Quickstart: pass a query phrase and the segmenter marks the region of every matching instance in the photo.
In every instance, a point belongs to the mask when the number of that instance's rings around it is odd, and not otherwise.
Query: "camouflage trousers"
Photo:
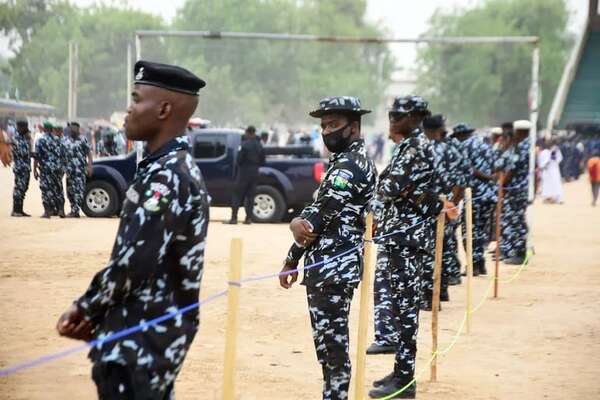
[[[528,204],[526,195],[508,196],[504,198],[501,219],[501,226],[502,230],[500,247],[502,255],[508,258],[515,257],[524,257],[526,253],[526,242],[528,230],[526,219],[526,212]]]
[[[443,279],[446,279],[446,283],[449,277],[454,277],[459,278],[461,265],[458,256],[458,244],[456,234],[458,223],[457,221],[447,221],[444,230],[444,243],[442,261],[443,265],[442,273]]]
[[[18,206],[22,206],[29,186],[31,168],[13,168],[14,178],[13,200],[14,204]]]
[[[431,301],[433,292],[433,286],[435,262],[435,255],[436,237],[433,240],[433,247],[430,251],[423,254],[423,271],[421,281],[421,301]],[[441,279],[441,288],[445,288],[448,286],[449,270],[444,268],[442,264]],[[436,228],[435,224],[430,227],[435,232]]]
[[[71,205],[71,211],[74,213],[79,213],[82,205],[85,192],[86,178],[85,173],[75,172],[71,172],[67,174],[66,184],[67,188],[67,196],[69,201]]]
[[[42,196],[42,202],[45,210],[56,213],[64,209],[64,192],[62,178],[62,173],[53,173],[49,171],[40,170],[39,183]]]
[[[351,302],[353,295],[354,287],[342,285],[330,285],[322,287],[307,286],[307,297],[315,347],[317,358],[322,367],[323,379],[323,400],[340,400],[347,399],[348,395],[351,376],[351,364],[349,356],[349,337],[348,320]]]
[[[483,262],[485,258],[485,251],[490,239],[491,219],[495,206],[494,202],[477,201],[473,201],[473,213],[472,217],[473,225],[472,239],[473,255],[473,264]],[[463,212],[463,217],[461,226],[461,230],[463,239],[463,245],[466,251],[466,212]]]
[[[386,269],[389,267],[388,262],[387,253],[384,245],[378,245],[377,258],[375,271],[374,290],[374,341],[377,345],[384,346],[395,345],[397,342],[397,332],[394,326],[394,316],[392,308],[392,297],[389,279],[387,277]]]
[[[99,400],[174,400],[174,393],[172,384],[164,391],[151,389],[151,372],[140,368],[135,368],[111,362],[107,363],[94,363],[92,370],[92,377],[96,385]]]
[[[388,267],[384,269],[385,278],[389,281],[391,292],[391,298],[394,326],[397,333],[396,352],[394,371],[395,376],[404,380],[409,380],[414,377],[419,319],[420,289],[420,281],[422,273],[423,253],[417,249],[404,247],[386,246]]]

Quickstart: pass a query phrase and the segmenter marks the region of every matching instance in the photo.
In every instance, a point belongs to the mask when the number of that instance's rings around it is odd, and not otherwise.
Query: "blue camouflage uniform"
[[[530,146],[529,137],[512,147],[511,152],[507,152],[506,168],[507,172],[513,173],[513,179],[505,184],[505,190],[502,215],[502,225],[501,250],[503,257],[507,258],[518,257],[524,257],[526,254],[526,242],[528,229],[526,219],[526,211],[528,206],[529,180],[529,168]]]
[[[302,284],[306,286],[308,303],[314,342],[318,360],[322,367],[324,381],[323,386],[323,399],[347,399],[351,374],[351,365],[349,357],[349,343],[348,318],[353,292],[361,280],[363,266],[362,247],[366,216],[376,183],[376,172],[374,164],[367,156],[364,140],[360,139],[351,143],[345,151],[331,154],[329,167],[319,188],[316,200],[301,211],[300,217],[308,221],[313,227],[313,232],[318,233],[318,237],[307,249],[294,242],[289,251],[286,262],[297,263],[303,255],[306,267],[316,263],[323,263],[313,268],[305,269]],[[345,251],[345,255],[328,260]]]
[[[31,138],[29,133],[23,134],[15,132],[12,138],[11,149],[12,147],[14,181],[13,198],[13,210],[22,212],[24,201],[29,185],[31,170]]]
[[[493,212],[496,200],[495,182],[482,179],[474,175],[474,171],[477,170],[487,175],[493,174],[493,155],[491,146],[483,141],[479,136],[471,136],[460,144],[465,158],[468,160],[470,167],[470,174],[468,182],[468,186],[472,188],[473,204],[473,230],[472,234],[473,242],[473,268],[482,269],[485,259],[485,248],[489,244],[491,216]],[[466,213],[463,213],[462,229],[463,243],[466,249]]]
[[[88,156],[91,150],[90,146],[83,137],[79,136],[75,138],[67,138],[65,142],[68,158],[68,162],[66,172],[67,196],[71,205],[71,209],[72,213],[79,213],[80,209],[82,205],[85,192],[87,164],[88,164]]]
[[[64,192],[62,180],[66,168],[67,156],[67,151],[65,146],[60,137],[46,132],[38,141],[36,145],[36,158],[39,168],[39,182],[42,195],[42,201],[45,211],[52,215],[56,215],[64,210]]]
[[[423,264],[423,255],[432,248],[433,233],[429,221],[439,214],[443,206],[433,191],[432,180],[434,173],[434,153],[430,143],[420,130],[415,130],[396,147],[389,166],[380,174],[377,190],[377,194],[384,204],[385,213],[382,224],[377,225],[377,234],[380,243],[385,246],[387,266],[381,270],[385,273],[384,279],[390,284],[390,289],[396,350],[395,364],[393,376],[407,384],[414,376],[418,326],[420,294],[420,286]]]
[[[198,302],[203,269],[205,241],[209,219],[209,200],[201,173],[193,160],[187,137],[176,137],[140,162],[134,179],[126,193],[117,234],[110,260],[106,268],[96,274],[84,295],[76,301],[77,307],[94,326],[96,339],[101,339],[117,332]],[[130,382],[124,380],[121,385],[124,391],[133,390],[140,399],[170,399],[176,377],[199,326],[199,311],[195,308],[185,313],[146,328],[123,339],[99,344],[93,347],[88,356],[94,363],[92,374],[100,394],[104,393],[103,381],[125,379],[113,372],[125,368]]]

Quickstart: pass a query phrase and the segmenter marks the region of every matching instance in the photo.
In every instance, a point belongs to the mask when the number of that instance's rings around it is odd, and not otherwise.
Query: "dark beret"
[[[423,121],[423,127],[427,129],[438,129],[445,125],[445,118],[440,114],[436,114],[438,115],[433,115],[425,118]]]
[[[134,83],[156,86],[167,90],[174,91],[190,95],[197,96],[200,89],[207,85],[204,81],[191,72],[181,67],[176,66],[140,60],[135,64],[134,71],[135,79]]]

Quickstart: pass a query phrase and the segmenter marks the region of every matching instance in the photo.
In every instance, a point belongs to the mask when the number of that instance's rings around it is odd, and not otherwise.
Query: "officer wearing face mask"
[[[284,264],[282,272],[287,274],[280,277],[280,285],[288,290],[298,278],[296,270],[300,258],[304,257],[305,265],[317,264],[315,268],[305,269],[303,283],[306,288],[315,348],[323,374],[323,399],[347,399],[351,373],[349,353],[348,317],[354,289],[358,286],[362,275],[362,249],[360,245],[365,231],[365,219],[376,182],[376,171],[373,162],[368,158],[364,141],[361,137],[361,116],[371,111],[362,109],[359,98],[343,96],[326,98],[321,101],[318,109],[309,114],[313,117],[321,119],[322,137],[325,145],[331,153],[328,170],[320,186],[316,200],[305,208],[289,225],[295,239]]]

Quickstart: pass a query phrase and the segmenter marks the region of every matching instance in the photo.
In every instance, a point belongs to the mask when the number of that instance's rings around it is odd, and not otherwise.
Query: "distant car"
[[[326,164],[310,147],[295,147],[278,148],[265,146],[266,164],[260,167],[258,184],[254,199],[253,213],[251,217],[253,221],[269,223],[280,222],[292,215],[312,201],[325,170]],[[237,165],[237,156],[241,144],[242,130],[214,128],[193,130],[188,133],[192,147],[192,154],[203,175],[213,206],[230,207]],[[84,200],[83,211],[89,217],[110,217],[119,214],[126,190],[134,177],[136,166],[136,155],[134,152],[127,155],[101,158],[94,161],[92,175],[88,181]]]

